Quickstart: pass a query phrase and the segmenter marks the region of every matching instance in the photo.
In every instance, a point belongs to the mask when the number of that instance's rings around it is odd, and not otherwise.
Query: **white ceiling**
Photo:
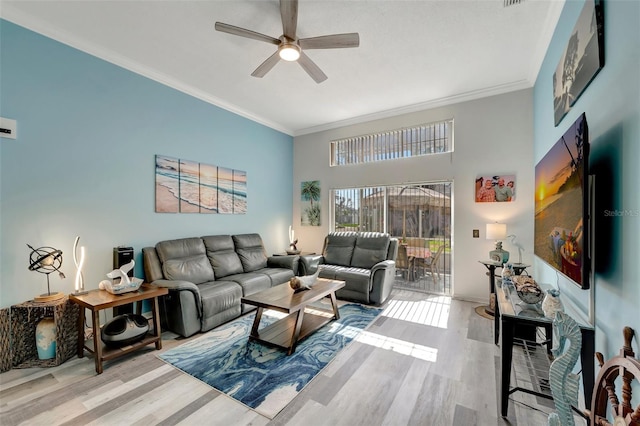
[[[275,51],[276,46],[215,31],[214,22],[219,21],[249,29],[278,38],[282,33],[278,2],[274,0],[184,1],[55,1],[1,1],[0,14],[3,18],[293,136],[363,121],[506,92],[533,86],[565,0],[524,0],[521,4],[505,7],[502,0],[425,0],[403,1],[341,0],[300,0],[297,35],[301,38],[337,33],[356,32],[360,33],[360,47],[351,49],[312,50],[305,52],[329,77],[324,83],[316,84],[297,63],[280,62],[262,79],[251,77],[253,70]]]

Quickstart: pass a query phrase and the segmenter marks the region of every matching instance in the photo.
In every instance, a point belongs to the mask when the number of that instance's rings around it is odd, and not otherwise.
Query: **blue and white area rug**
[[[219,327],[198,338],[158,355],[162,359],[177,368],[237,400],[272,420],[346,345],[353,341],[383,310],[355,304],[346,304],[339,307],[340,319],[329,323],[300,342],[291,356],[287,356],[285,350],[248,340],[255,313],[251,313]],[[279,318],[271,315],[275,313],[265,310],[261,320],[260,329]]]

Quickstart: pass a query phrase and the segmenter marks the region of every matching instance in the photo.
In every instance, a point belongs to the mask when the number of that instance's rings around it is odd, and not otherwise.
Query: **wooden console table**
[[[522,304],[513,285],[497,279],[495,288],[496,292],[496,305],[495,328],[496,343],[501,333],[501,374],[500,405],[501,415],[506,418],[508,410],[509,394],[519,391],[550,399],[552,398],[548,382],[548,370],[550,363],[550,351],[553,345],[552,332],[553,320],[544,316],[539,303],[535,305]],[[591,397],[595,379],[594,360],[595,349],[594,330],[592,326],[577,321],[580,326],[582,337],[582,343],[580,356],[581,370],[581,378],[586,408],[591,409]],[[528,362],[533,358],[544,359],[544,363],[538,364],[539,370],[528,364],[525,369],[532,375],[530,379],[533,389],[524,388],[519,386],[511,387],[511,378],[514,344],[519,345],[524,353],[524,359]],[[545,329],[545,342],[530,341],[525,339],[517,339],[516,327],[540,327]],[[546,285],[540,285],[544,292]]]
[[[81,359],[84,355],[84,349],[94,354],[96,372],[100,375],[103,371],[103,361],[110,360],[126,354],[153,343],[158,350],[162,348],[160,320],[159,313],[158,297],[168,294],[168,289],[144,283],[138,291],[115,295],[103,290],[94,290],[82,295],[70,295],[69,299],[81,307],[78,322],[77,356]],[[141,341],[119,348],[112,348],[102,344],[100,334],[99,311],[136,302],[140,306],[144,300],[152,300],[152,313],[153,333],[149,332]],[[93,339],[85,341],[84,336],[85,309],[89,309],[92,313]]]

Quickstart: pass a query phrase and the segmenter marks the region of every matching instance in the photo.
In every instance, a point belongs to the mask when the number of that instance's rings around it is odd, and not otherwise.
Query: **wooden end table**
[[[335,291],[345,286],[345,282],[319,278],[311,289],[297,292],[292,289],[289,284],[282,284],[242,298],[242,303],[253,305],[258,307],[250,335],[249,340],[254,340],[287,349],[287,355],[291,355],[294,351],[298,342],[332,320],[339,319],[339,313],[335,295]],[[326,311],[330,316],[317,315],[309,312],[305,313],[305,308],[310,304],[327,296],[331,298],[332,311]],[[271,309],[289,314],[289,315],[262,329],[258,330],[262,314],[264,309]],[[314,310],[323,311],[322,309],[314,308]]]
[[[69,300],[79,305],[80,309],[78,321],[78,333],[77,354],[80,359],[84,356],[84,349],[94,354],[96,372],[100,375],[103,371],[103,361],[110,360],[126,354],[150,344],[154,343],[157,350],[162,349],[161,331],[159,313],[158,297],[168,294],[168,289],[144,283],[138,291],[115,295],[103,290],[94,290],[82,295],[70,295]],[[101,343],[99,313],[102,310],[136,302],[141,306],[143,300],[152,300],[152,313],[153,333],[148,333],[141,341],[119,348],[111,348]],[[92,315],[93,333],[93,339],[85,341],[84,336],[85,309],[89,309]]]

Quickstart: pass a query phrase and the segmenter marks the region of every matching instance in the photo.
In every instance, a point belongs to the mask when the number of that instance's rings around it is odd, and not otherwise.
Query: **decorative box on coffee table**
[[[14,368],[45,367],[50,367],[59,365],[75,355],[77,346],[77,325],[79,314],[78,306],[70,302],[67,297],[58,300],[46,302],[38,302],[30,301],[11,306],[11,324],[13,363]],[[56,327],[56,349],[54,358],[41,360],[38,356],[36,341],[36,327],[42,318],[52,317]]]

